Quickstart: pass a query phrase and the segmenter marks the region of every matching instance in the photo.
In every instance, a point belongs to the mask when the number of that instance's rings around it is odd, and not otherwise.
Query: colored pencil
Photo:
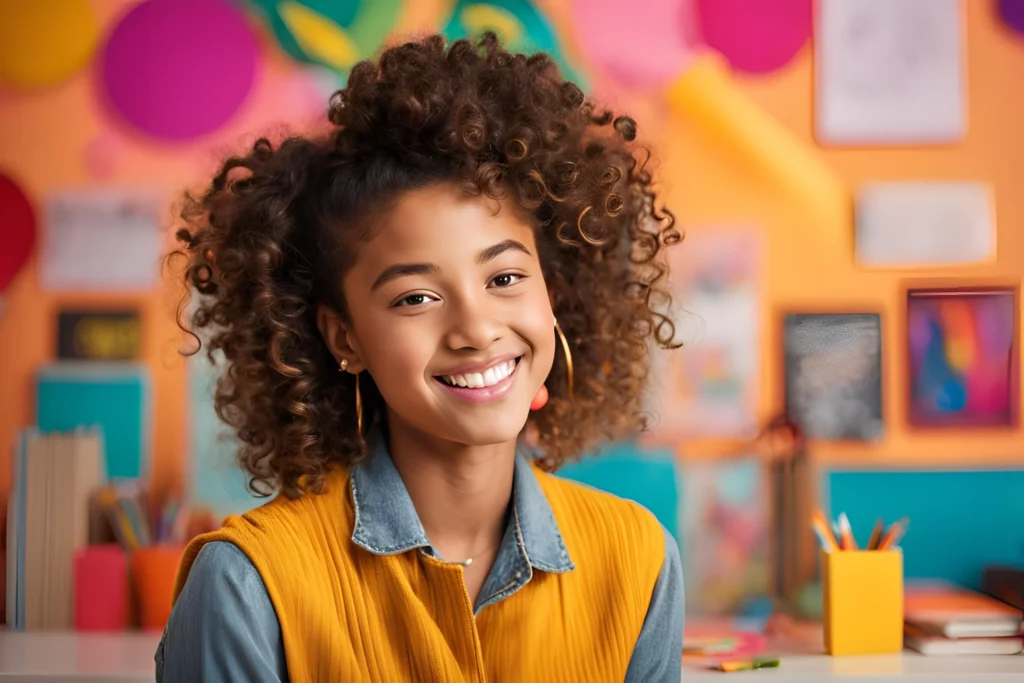
[[[873,550],[877,549],[879,544],[881,541],[884,528],[884,522],[880,517],[876,522],[869,540],[867,547],[868,550]]]
[[[852,531],[850,523],[844,512],[839,515],[837,520],[837,524],[839,528],[840,536],[840,548],[843,550],[857,550],[858,548],[854,537]]]
[[[910,521],[905,517],[890,526],[879,545],[878,550],[887,550],[896,546],[905,533],[907,525]]]
[[[839,549],[839,545],[834,536],[829,523],[826,517],[821,511],[816,509],[812,514],[812,527],[818,537],[823,549],[827,552],[833,552]]]

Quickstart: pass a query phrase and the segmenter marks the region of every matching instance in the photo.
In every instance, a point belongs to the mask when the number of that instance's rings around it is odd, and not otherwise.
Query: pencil
[[[884,522],[880,517],[876,522],[876,523],[869,540],[867,547],[868,550],[873,550],[877,549],[879,544],[881,541],[884,528]]]
[[[893,547],[897,544],[904,534],[909,520],[905,517],[890,526],[888,530],[879,545],[879,550],[887,550]]]
[[[858,548],[854,537],[852,533],[851,525],[844,511],[838,517],[837,522],[840,532],[840,548],[843,550],[857,550]]]
[[[820,509],[815,509],[812,514],[812,527],[818,537],[821,544],[826,552],[832,552],[839,549],[839,545],[832,533],[831,527],[827,519]]]

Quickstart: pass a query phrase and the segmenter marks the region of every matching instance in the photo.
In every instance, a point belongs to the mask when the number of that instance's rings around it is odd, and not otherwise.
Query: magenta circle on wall
[[[773,0],[769,2],[762,0],[697,0],[699,20],[705,42],[726,57],[734,69],[750,73],[767,73],[785,66],[810,39],[812,27],[812,0]]]
[[[1006,24],[1016,32],[1024,34],[1024,0],[999,0],[998,6],[1001,17]]]
[[[113,107],[132,124],[145,133],[164,140],[181,141],[196,138],[216,130],[236,113],[253,85],[258,57],[257,42],[243,15],[224,0],[147,0],[131,10],[114,29],[104,51],[102,69],[103,85]]]

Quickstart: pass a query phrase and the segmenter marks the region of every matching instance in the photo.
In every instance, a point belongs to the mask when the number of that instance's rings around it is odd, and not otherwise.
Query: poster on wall
[[[209,362],[206,352],[188,357],[189,411],[189,439],[190,461],[187,496],[192,506],[212,511],[218,519],[248,511],[267,500],[255,496],[248,490],[246,477],[235,459],[238,444],[232,431],[221,421],[214,408],[214,389],[222,368]]]
[[[151,290],[159,281],[164,236],[161,230],[162,205],[156,193],[116,189],[58,191],[49,196],[45,202],[40,271],[41,287],[53,291],[94,292],[135,292]]]
[[[735,615],[744,611],[744,607],[769,592],[770,570],[769,510],[764,465],[757,456],[732,460],[689,462],[684,465],[681,480],[683,484],[681,514],[682,557],[687,584],[686,595],[687,613],[709,616]]]
[[[670,251],[669,285],[673,299],[673,319],[676,325],[676,340],[682,348],[656,351],[651,376],[649,408],[654,415],[652,433],[657,440],[675,441],[690,438],[750,438],[757,430],[758,373],[761,332],[759,310],[760,306],[763,240],[761,232],[755,228],[722,227],[687,231],[685,247]]]
[[[879,439],[883,432],[881,342],[880,315],[872,313],[844,313],[840,314],[788,314],[784,320],[785,401],[787,414],[812,439],[869,441]]]
[[[857,192],[856,211],[856,260],[859,266],[898,268],[970,264],[991,261],[995,258],[996,239],[994,201],[991,188],[986,183],[958,181],[869,182]]]
[[[907,324],[910,380],[909,411],[911,425],[925,427],[955,426],[960,427],[1012,426],[1016,423],[1019,383],[1016,335],[1017,294],[1012,288],[980,289],[912,289],[907,294]]]
[[[816,88],[816,135],[820,143],[844,145],[898,144],[932,144],[958,142],[966,135],[967,119],[963,13],[961,0],[821,0],[818,4],[814,39]]]

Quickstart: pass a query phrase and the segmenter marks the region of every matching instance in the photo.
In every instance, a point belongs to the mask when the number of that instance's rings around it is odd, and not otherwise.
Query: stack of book
[[[1021,610],[980,593],[950,584],[937,583],[928,585],[908,586],[905,592],[905,646],[926,655],[978,655],[1017,654],[1024,650],[1024,637]]]
[[[104,479],[102,440],[98,432],[82,430],[68,433],[42,433],[36,430],[28,430],[18,435],[12,462],[12,487],[7,520],[7,623],[15,629],[71,629],[74,621],[73,562],[75,551],[88,544],[91,524],[90,500]]]

